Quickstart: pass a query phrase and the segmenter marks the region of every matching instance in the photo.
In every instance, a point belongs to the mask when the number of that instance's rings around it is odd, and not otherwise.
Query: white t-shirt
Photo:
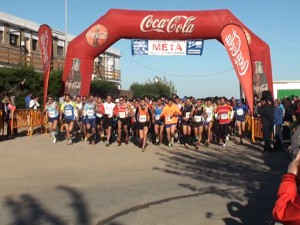
[[[37,110],[38,108],[39,106],[40,108],[40,104],[36,101],[33,99],[31,101],[30,99],[29,107],[30,109],[34,108],[32,109]]]
[[[113,111],[115,107],[115,104],[111,102],[112,103],[108,103],[106,102],[102,105],[104,106],[105,114],[108,115],[109,118],[113,117]]]

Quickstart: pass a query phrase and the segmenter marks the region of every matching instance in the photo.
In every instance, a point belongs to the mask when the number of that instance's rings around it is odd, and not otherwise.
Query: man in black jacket
[[[273,150],[273,148],[271,146],[271,136],[273,129],[273,124],[274,114],[273,112],[274,108],[272,104],[272,99],[261,99],[262,103],[262,107],[258,109],[258,113],[260,116],[262,123],[262,128],[264,143],[264,152],[272,152]]]

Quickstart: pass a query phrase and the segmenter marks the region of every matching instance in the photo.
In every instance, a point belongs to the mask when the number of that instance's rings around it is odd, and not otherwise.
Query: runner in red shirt
[[[226,137],[228,133],[229,125],[231,121],[233,115],[232,108],[230,105],[226,104],[226,101],[224,97],[222,97],[221,100],[220,104],[217,108],[216,111],[217,117],[219,121],[220,142],[220,144],[224,147],[225,147],[225,143]]]

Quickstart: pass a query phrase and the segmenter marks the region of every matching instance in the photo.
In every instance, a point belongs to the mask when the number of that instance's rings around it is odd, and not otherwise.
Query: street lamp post
[[[66,58],[68,43],[68,0],[65,0],[65,56]]]

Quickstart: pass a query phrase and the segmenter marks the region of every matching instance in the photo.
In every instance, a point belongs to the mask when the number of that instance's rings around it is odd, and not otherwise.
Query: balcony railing
[[[17,47],[10,47],[0,46],[0,65],[10,66],[15,65],[19,65],[31,67],[36,70],[42,71],[42,62],[41,55],[38,53],[29,52],[29,53],[24,52],[24,49]],[[94,73],[99,79],[113,81],[121,81],[121,75],[120,70],[107,70],[102,66],[98,64],[94,64]],[[51,64],[51,68],[54,70],[63,70],[64,66],[64,58],[53,57]]]

